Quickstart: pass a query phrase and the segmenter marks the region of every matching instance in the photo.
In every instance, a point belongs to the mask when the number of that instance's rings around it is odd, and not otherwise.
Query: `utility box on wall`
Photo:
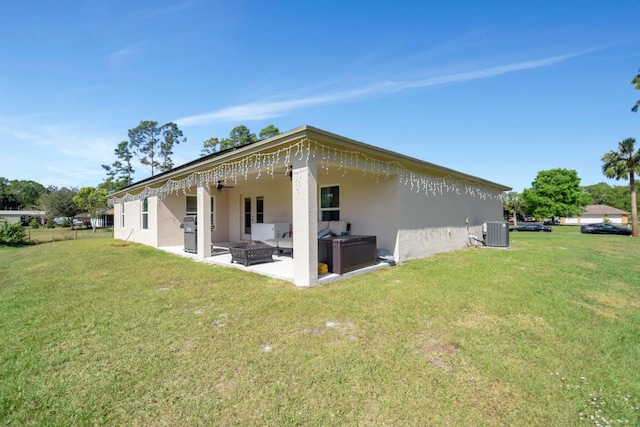
[[[499,221],[492,222],[485,222],[483,225],[483,235],[486,246],[493,247],[509,247],[509,225],[507,222]]]

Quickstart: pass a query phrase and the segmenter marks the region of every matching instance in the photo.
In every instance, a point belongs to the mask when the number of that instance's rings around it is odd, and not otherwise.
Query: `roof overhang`
[[[322,130],[311,126],[305,125],[264,140],[218,152],[181,165],[171,170],[137,182],[110,195],[111,199],[120,198],[127,194],[136,194],[142,192],[146,189],[156,189],[171,181],[187,180],[195,174],[216,169],[226,164],[231,164],[245,158],[272,153],[278,153],[287,148],[305,141],[328,150],[341,150],[341,152],[352,152],[371,159],[376,162],[391,164],[397,164],[414,173],[450,179],[473,184],[489,188],[497,192],[508,191],[512,188],[441,166],[374,146]]]

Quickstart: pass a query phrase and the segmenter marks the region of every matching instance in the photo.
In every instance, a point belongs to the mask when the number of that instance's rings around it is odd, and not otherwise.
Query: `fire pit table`
[[[229,248],[232,258],[231,263],[236,262],[241,263],[247,266],[254,264],[265,262],[273,262],[272,256],[276,248],[260,241],[247,241],[238,243],[234,246]]]

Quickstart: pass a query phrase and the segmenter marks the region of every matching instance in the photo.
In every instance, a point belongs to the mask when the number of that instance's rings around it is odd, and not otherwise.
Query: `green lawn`
[[[627,237],[580,235],[576,227],[555,227],[553,233],[522,233],[511,235],[511,249],[471,248],[411,262],[315,288],[298,290],[290,283],[246,273],[241,270],[201,264],[140,245],[118,241],[103,236],[16,248],[0,248],[0,423],[7,425],[437,425],[639,425],[640,415],[640,240]]]
[[[25,227],[26,240],[31,243],[36,243],[34,244],[65,240],[72,240],[92,238],[103,238],[106,236],[111,237],[113,236],[113,232],[112,228],[97,229],[95,234],[91,228],[84,228],[76,229],[57,227],[52,229],[44,228],[40,228],[34,229],[29,227]]]

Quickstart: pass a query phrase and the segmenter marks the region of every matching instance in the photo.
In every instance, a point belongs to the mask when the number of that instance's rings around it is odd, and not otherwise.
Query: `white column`
[[[210,188],[208,184],[199,184],[197,190],[197,255],[200,260],[211,256],[211,201]]]
[[[318,274],[317,270],[318,260],[317,228],[318,214],[316,164],[314,158],[293,161],[292,192],[293,219],[292,223],[293,227],[294,283],[298,286],[309,287],[318,284]]]

